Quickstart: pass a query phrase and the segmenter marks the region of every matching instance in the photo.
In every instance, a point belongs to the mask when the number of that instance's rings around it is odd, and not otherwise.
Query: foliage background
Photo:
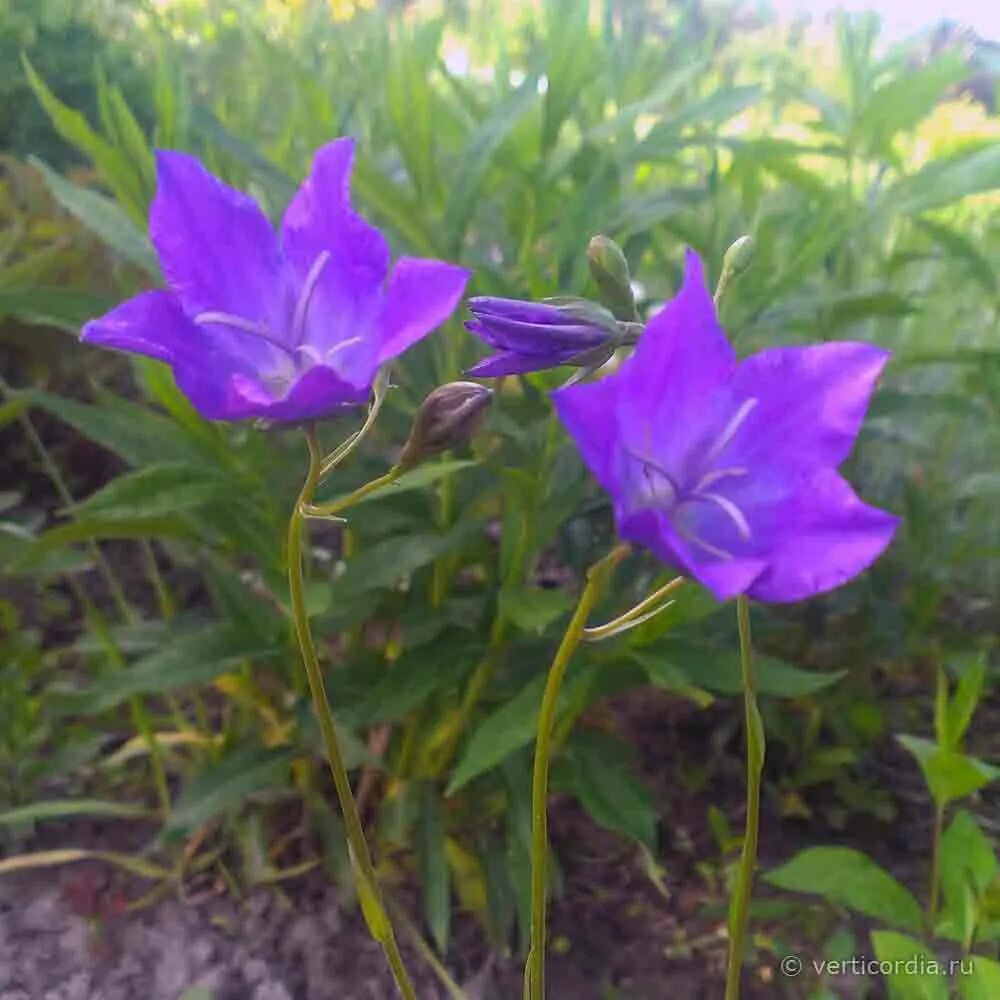
[[[2,3],[3,84],[0,291],[5,477],[0,526],[4,586],[0,797],[15,848],[42,816],[74,811],[155,810],[160,830],[142,857],[176,885],[194,868],[226,864],[249,884],[292,877],[319,863],[344,876],[344,859],[286,613],[281,538],[305,459],[297,435],[201,422],[159,365],[91,352],[73,340],[81,322],[160,277],[145,232],[154,145],[188,149],[278,217],[318,145],[341,133],[359,138],[355,201],[388,231],[394,251],[456,259],[476,271],[471,292],[533,297],[557,293],[590,294],[584,247],[600,231],[625,247],[647,315],[676,290],[684,244],[702,252],[716,275],[725,248],[743,232],[756,236],[755,262],[726,300],[723,319],[742,354],[768,344],[856,338],[882,342],[896,353],[848,472],[862,495],[904,517],[891,552],[860,581],[805,606],[756,611],[771,754],[766,775],[771,815],[824,842],[897,821],[901,791],[882,766],[898,732],[930,733],[935,687],[983,663],[986,706],[993,690],[1000,591],[1000,346],[997,342],[1000,156],[995,47],[953,29],[888,46],[872,17],[839,18],[825,35],[735,5],[686,2],[364,3],[278,0],[77,4]],[[506,380],[475,454],[450,457],[358,508],[347,530],[314,529],[309,599],[330,685],[387,878],[420,881],[425,930],[446,952],[454,903],[478,916],[497,949],[518,948],[526,879],[528,749],[544,671],[583,570],[610,542],[610,512],[552,417],[545,396],[560,373]],[[611,646],[594,647],[575,665],[561,717],[557,788],[576,797],[593,820],[637,842],[642,858],[662,857],[664,820],[609,705],[618,694],[650,684],[708,714],[721,745],[738,754],[734,617],[693,589],[669,611]],[[375,440],[332,487],[331,497],[380,473],[393,458],[420,397],[479,355],[458,316],[402,363]],[[609,617],[645,595],[662,571],[638,555],[620,573]],[[969,753],[997,757],[989,724],[971,727]],[[725,884],[733,843],[719,812],[717,868]],[[984,829],[996,828],[986,791],[972,799]],[[290,808],[310,832],[288,842]],[[331,445],[354,427],[348,419],[324,432]]]

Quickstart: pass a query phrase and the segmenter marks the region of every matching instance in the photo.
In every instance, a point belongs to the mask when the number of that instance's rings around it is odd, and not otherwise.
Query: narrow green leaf
[[[266,749],[253,745],[246,745],[233,750],[218,762],[190,779],[175,803],[161,833],[162,839],[170,841],[191,834],[230,809],[242,805],[251,795],[284,783],[288,766],[296,755],[295,749]]]
[[[42,800],[41,801],[0,813],[0,826],[7,826],[75,816],[91,816],[125,818],[137,818],[150,816],[150,810],[140,805],[93,799]]]
[[[42,174],[49,190],[59,203],[124,259],[138,266],[153,278],[158,278],[160,274],[158,259],[152,246],[145,234],[138,229],[127,214],[115,202],[103,195],[68,181],[52,170],[42,160],[31,156],[30,161]]]
[[[515,587],[511,586],[501,591],[499,605],[501,613],[520,629],[529,632],[540,633],[568,612],[574,603],[574,599],[564,591],[525,586]]]
[[[632,773],[627,764],[628,753],[617,752],[616,741],[596,734],[580,733],[575,735],[567,748],[566,786],[575,794],[591,817],[604,827],[632,838],[650,848],[654,848],[657,816],[649,791]]]
[[[232,483],[218,474],[207,474],[203,466],[194,466],[184,463],[161,463],[150,465],[120,476],[103,488],[71,508],[76,517],[110,520],[130,520],[161,517],[171,513],[176,514],[198,509],[214,499],[227,496],[232,490]]]
[[[545,676],[537,676],[512,698],[486,718],[472,733],[447,787],[446,795],[450,796],[474,778],[498,764],[514,751],[530,743],[535,737],[542,694],[546,680]],[[573,703],[581,688],[588,688],[594,678],[596,668],[592,664],[573,671],[560,690],[559,707],[561,711]]]
[[[789,891],[820,895],[831,903],[842,905],[892,925],[919,933],[922,925],[922,913],[915,899],[904,887],[866,855],[853,849],[834,847],[813,847],[805,849],[788,862],[763,876],[768,883]]]
[[[441,955],[446,954],[450,930],[451,911],[450,872],[445,851],[445,834],[441,814],[439,793],[434,785],[429,783],[422,786],[418,819],[416,848],[423,896],[425,917],[436,945]]]
[[[236,662],[246,658],[270,655],[274,650],[261,649],[252,637],[247,637],[227,624],[214,624],[197,631],[176,636],[171,643],[140,659],[118,672],[103,677],[81,692],[64,696],[66,710],[81,714],[93,714],[116,706],[134,695],[169,692],[188,685],[205,683],[231,670]]]

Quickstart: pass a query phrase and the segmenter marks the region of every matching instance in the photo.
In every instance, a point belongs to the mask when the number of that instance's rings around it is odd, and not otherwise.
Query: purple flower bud
[[[596,303],[576,298],[555,298],[534,302],[491,297],[474,297],[467,303],[475,318],[466,323],[467,328],[498,352],[467,371],[470,375],[491,377],[529,372],[567,365],[590,367],[609,358],[616,348],[626,342],[624,328],[607,309]]]
[[[410,435],[400,456],[399,465],[411,469],[432,455],[467,444],[482,426],[492,400],[492,390],[478,383],[458,381],[438,386],[424,399],[415,416]]]

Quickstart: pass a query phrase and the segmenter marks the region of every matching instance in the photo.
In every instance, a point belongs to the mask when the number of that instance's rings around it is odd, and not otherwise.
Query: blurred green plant
[[[402,251],[451,257],[476,270],[476,292],[534,297],[566,291],[597,297],[584,251],[596,232],[615,238],[632,264],[638,308],[645,315],[676,288],[683,243],[715,262],[738,233],[754,233],[755,267],[732,285],[722,314],[743,353],[765,343],[836,338],[873,339],[897,353],[850,474],[870,501],[905,514],[891,555],[860,582],[797,613],[761,615],[758,684],[782,775],[765,774],[779,801],[806,810],[811,788],[833,789],[843,814],[868,808],[863,765],[884,731],[882,694],[933,646],[956,654],[988,648],[1000,598],[998,270],[999,123],[953,96],[967,71],[959,53],[880,46],[872,18],[841,18],[832,51],[744,13],[656,3],[449,4],[449,15],[358,10],[345,22],[327,3],[170,5],[132,31],[149,83],[132,91],[95,76],[96,111],[63,94],[33,50],[23,72],[57,131],[93,168],[80,185],[55,171],[44,146],[35,168],[80,246],[99,239],[113,258],[113,288],[80,262],[59,272],[16,270],[20,258],[3,258],[0,281],[37,305],[2,310],[20,321],[4,330],[23,346],[37,321],[71,329],[101,305],[80,304],[159,280],[143,226],[153,188],[152,145],[186,147],[279,215],[314,149],[338,133],[360,138],[354,195]],[[11,578],[51,587],[60,560],[92,544],[116,556],[133,619],[102,606],[72,645],[85,667],[61,671],[34,709],[52,728],[74,718],[111,737],[87,758],[82,788],[145,802],[151,749],[168,775],[160,838],[135,864],[168,886],[208,868],[264,884],[325,864],[349,887],[342,832],[323,776],[320,738],[297,667],[279,547],[301,457],[283,435],[204,423],[155,362],[108,362],[65,340],[59,349],[89,385],[20,384],[10,404],[39,410],[115,456],[121,471],[3,552]],[[390,885],[409,869],[420,876],[426,927],[442,953],[448,946],[453,898],[480,918],[499,951],[524,941],[529,896],[529,759],[546,667],[584,570],[608,544],[610,517],[549,412],[544,396],[561,375],[544,373],[505,381],[474,461],[446,457],[365,498],[346,527],[317,529],[307,556],[307,611],[329,668],[325,681],[350,755],[361,810],[377,833],[378,874]],[[587,709],[603,697],[649,683],[700,706],[740,691],[732,624],[693,586],[666,612],[614,643],[581,651],[557,707],[553,787],[574,796],[595,821],[656,852],[657,807],[615,725]],[[473,343],[456,321],[408,355],[375,432],[317,503],[340,497],[386,468],[421,398],[473,361]],[[655,567],[636,558],[601,611],[611,617],[659,584]],[[150,708],[145,735],[122,709],[138,700]],[[149,118],[133,99],[151,92]],[[37,819],[61,814],[43,801]]]
[[[1000,769],[963,751],[964,737],[983,695],[986,670],[985,656],[962,665],[958,683],[951,693],[945,671],[941,669],[935,703],[934,740],[902,734],[898,740],[916,758],[933,801],[934,814],[927,898],[923,911],[909,890],[863,852],[844,847],[809,847],[766,876],[767,881],[782,889],[818,895],[834,906],[844,907],[886,925],[870,932],[874,958],[885,967],[860,969],[862,974],[878,973],[886,978],[892,1000],[946,999],[956,991],[961,998],[991,997],[1000,983],[1000,963],[974,949],[985,947],[993,954],[1000,932],[1000,871],[994,847],[971,812],[959,809],[945,830],[947,806],[972,795],[1000,776]],[[831,964],[827,973],[835,976],[838,969]]]

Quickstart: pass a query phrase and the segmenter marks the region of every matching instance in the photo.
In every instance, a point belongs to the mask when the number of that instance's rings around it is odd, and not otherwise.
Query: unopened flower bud
[[[427,395],[416,413],[409,437],[400,455],[399,464],[405,468],[412,468],[435,454],[467,444],[481,427],[492,400],[492,391],[478,382],[456,381],[439,386]]]
[[[755,248],[755,242],[752,236],[744,235],[736,240],[726,251],[723,260],[723,270],[728,271],[734,276],[746,270],[752,262]]]
[[[607,236],[597,235],[590,240],[587,251],[587,255],[591,273],[605,303],[618,319],[629,321],[636,319],[636,311],[628,264],[621,248]]]

